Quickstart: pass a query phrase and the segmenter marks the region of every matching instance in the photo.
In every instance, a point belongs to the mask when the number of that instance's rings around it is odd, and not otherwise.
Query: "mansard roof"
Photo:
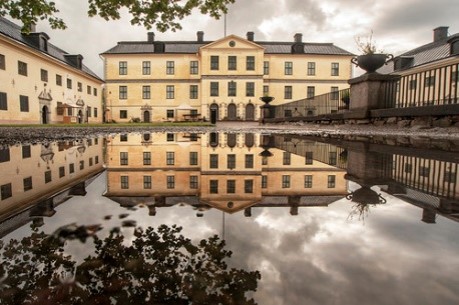
[[[151,42],[147,41],[120,41],[117,45],[101,54],[145,54],[156,53],[179,54],[193,54],[198,53],[200,48],[215,42],[213,41],[155,41]],[[352,56],[353,54],[343,49],[336,46],[332,43],[309,43],[302,43],[304,48],[304,54],[333,55],[341,55]],[[253,43],[257,44],[265,49],[265,54],[292,54],[292,47],[296,42],[279,42],[253,41]]]
[[[47,45],[47,51],[41,49],[33,42],[32,38],[33,34],[38,34],[42,35],[48,39],[50,37],[45,33],[39,33],[23,34],[20,26],[6,19],[7,18],[0,17],[0,35],[6,36],[37,51],[50,56],[62,62],[71,67],[76,68],[69,53],[66,52],[54,45],[48,42]],[[86,66],[82,64],[81,71],[98,80],[101,81],[100,77]]]

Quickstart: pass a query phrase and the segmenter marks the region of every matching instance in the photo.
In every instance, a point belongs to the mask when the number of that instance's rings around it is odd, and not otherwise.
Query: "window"
[[[91,117],[92,113],[92,110],[90,106],[88,106],[87,109],[87,116],[88,118]]]
[[[451,171],[445,171],[444,173],[444,177],[443,177],[445,182],[448,183],[456,183],[456,180],[457,174]]]
[[[61,178],[65,176],[65,168],[66,167],[62,166],[60,167],[59,168],[59,178]]]
[[[198,97],[198,85],[190,85],[190,99],[197,99]]]
[[[151,165],[151,152],[143,152],[143,165]]]
[[[287,75],[292,75],[293,73],[293,63],[291,62],[285,62],[284,67],[284,74]]]
[[[189,155],[189,164],[192,165],[198,165],[198,153],[196,152],[190,152]]]
[[[209,190],[210,194],[218,194],[218,180],[210,180],[209,183]]]
[[[231,82],[228,82],[228,96],[234,96],[232,97],[236,96],[237,92],[237,83],[233,81],[229,81]]]
[[[173,85],[167,85],[166,88],[166,99],[174,99],[175,97],[175,86]]]
[[[93,95],[96,96],[97,96],[97,88],[93,88]]]
[[[245,180],[244,183],[244,192],[247,193],[253,193],[253,180]]]
[[[268,186],[268,176],[266,175],[262,175],[261,180],[261,187],[263,188],[267,188]]]
[[[167,181],[167,189],[174,189],[175,187],[175,176],[168,176],[166,177]]]
[[[253,154],[246,154],[245,157],[245,168],[253,168],[254,164],[254,158]]]
[[[338,100],[339,98],[339,88],[334,86],[331,87],[330,99],[333,100]]]
[[[95,164],[99,164],[99,156],[95,156],[95,161],[94,159]]]
[[[173,61],[167,61],[166,64],[166,74],[169,75],[173,75],[175,72],[175,62]]]
[[[127,86],[119,86],[119,99],[127,99],[128,91],[128,90]]]
[[[77,82],[77,88],[78,92],[82,92],[83,91],[83,87],[81,82]]]
[[[56,75],[56,85],[61,86],[62,86],[62,76],[57,74]]]
[[[313,176],[311,175],[305,175],[304,178],[304,188],[312,188],[313,182]]]
[[[93,166],[93,159],[91,156],[89,159],[89,166]]]
[[[197,75],[199,70],[198,65],[198,61],[190,61],[190,74],[195,75]]]
[[[265,75],[269,75],[269,63],[268,61],[264,61],[263,66],[263,74]]]
[[[120,142],[127,142],[128,140],[128,135],[126,134],[121,134],[120,137]]]
[[[84,160],[82,160],[80,161],[80,165],[79,169],[82,170],[84,169]]]
[[[210,154],[209,156],[209,160],[210,162],[209,167],[213,169],[217,169],[218,167],[218,154]]]
[[[32,178],[33,177],[28,177],[23,179],[23,185],[24,191],[27,191],[33,189]]]
[[[337,163],[337,152],[329,152],[329,163],[327,164],[332,165],[336,165]]]
[[[219,70],[219,56],[210,56],[210,69],[213,70]]]
[[[429,167],[421,166],[419,168],[419,175],[424,177],[428,177],[430,174],[430,169]]]
[[[1,149],[0,147],[0,163],[5,162],[11,161],[10,160],[10,152],[9,148],[7,148]]]
[[[331,63],[331,76],[339,76],[339,63]]]
[[[5,55],[1,54],[0,55],[0,68],[1,70],[5,70],[6,68],[6,66]]]
[[[127,111],[128,110],[120,110],[120,114],[119,115],[120,119],[127,119],[128,116]]]
[[[166,164],[169,165],[174,165],[175,163],[175,153],[173,152],[166,152]]]
[[[308,86],[307,89],[307,98],[314,98],[315,94],[315,87],[313,86]]]
[[[291,163],[291,153],[287,152],[283,152],[283,165],[290,165]]]
[[[335,184],[336,176],[334,175],[328,175],[328,182],[327,187],[330,188],[335,188]]]
[[[292,99],[292,86],[285,86],[284,89],[284,98],[287,99]]]
[[[269,87],[268,85],[264,85],[263,88],[263,95],[265,96],[269,95]]]
[[[69,164],[69,173],[71,174],[75,172],[75,168],[74,163],[70,163],[72,164]]]
[[[152,177],[150,176],[143,176],[143,188],[146,189],[151,189],[152,187]]]
[[[166,115],[167,119],[173,119],[174,117],[174,110],[169,109],[166,111]]]
[[[41,81],[46,82],[48,82],[48,71],[43,69],[41,69],[40,72],[41,77]]]
[[[129,189],[129,176],[120,176],[120,183],[121,189]]]
[[[0,110],[8,110],[7,103],[7,93],[3,92],[0,92]]]
[[[228,194],[232,194],[236,193],[236,181],[234,180],[227,180],[227,192]]]
[[[128,152],[120,152],[120,165],[128,165]]]
[[[52,175],[51,171],[46,171],[44,174],[45,183],[48,183],[52,181]]]
[[[27,63],[20,61],[18,61],[18,74],[20,75],[27,76],[28,74]]]
[[[429,76],[425,78],[425,87],[427,87],[434,86],[435,84],[435,76]]]
[[[313,164],[313,152],[311,151],[307,152],[306,151],[305,158],[305,163],[306,165],[310,165]]]
[[[290,188],[290,175],[282,175],[282,188]]]
[[[87,94],[90,95],[91,95],[91,93],[92,87],[88,85],[87,86]]]
[[[316,74],[316,63],[314,62],[308,62],[307,75],[310,75],[311,76]]]
[[[246,85],[246,96],[249,97],[254,97],[255,95],[255,83],[253,82],[247,82]]]
[[[250,71],[254,71],[255,69],[255,57],[253,56],[247,56],[246,59],[246,70]]]
[[[127,66],[127,62],[125,61],[120,61],[119,64],[119,75],[127,75],[127,71],[128,67]]]
[[[190,176],[190,184],[189,182],[190,189],[198,189],[198,176],[192,175],[194,176]]]
[[[175,136],[174,133],[167,133],[166,136],[168,142],[173,142],[175,140]]]
[[[98,109],[96,106],[94,109],[94,117],[97,118],[98,116]]]
[[[0,190],[1,196],[1,200],[4,200],[8,198],[12,197],[12,187],[11,183],[6,184],[2,185],[1,184]]]
[[[227,168],[230,169],[234,169],[236,166],[236,155],[234,154],[228,154],[227,157]]]
[[[31,156],[31,146],[29,145],[23,145],[22,148],[22,157],[23,159],[30,158]]]
[[[28,96],[26,96],[20,95],[20,111],[23,112],[29,112],[29,101]]]
[[[151,62],[149,61],[143,61],[142,64],[142,74],[145,75],[150,75],[151,73]]]
[[[219,83],[217,82],[211,82],[210,85],[210,96],[219,96]]]
[[[148,85],[146,86],[142,86],[142,98],[145,99],[150,99],[151,94],[150,93],[150,86]]]
[[[66,83],[67,81],[67,87],[68,89],[72,89],[72,80],[68,78],[67,77]]]
[[[235,56],[228,56],[228,70],[237,70],[237,57]]]

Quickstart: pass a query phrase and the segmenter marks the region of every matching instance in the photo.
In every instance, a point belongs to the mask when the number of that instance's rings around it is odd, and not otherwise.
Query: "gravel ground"
[[[288,134],[306,135],[326,137],[346,137],[350,136],[379,137],[384,137],[388,138],[395,137],[425,137],[435,139],[441,139],[459,141],[459,128],[455,127],[445,128],[431,128],[411,127],[400,128],[396,126],[384,125],[386,126],[360,125],[335,125],[291,124],[275,125],[273,124],[261,125],[255,122],[220,122],[215,126],[204,127],[174,126],[167,127],[125,126],[107,125],[107,127],[61,127],[57,126],[41,127],[0,127],[0,145],[7,145],[21,143],[38,143],[59,140],[67,140],[104,135],[110,135],[129,132],[139,133],[150,132],[177,132],[202,133],[216,131],[222,132]]]

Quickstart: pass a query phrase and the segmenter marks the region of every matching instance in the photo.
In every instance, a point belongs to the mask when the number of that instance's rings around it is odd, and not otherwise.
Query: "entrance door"
[[[150,112],[148,111],[144,111],[144,116],[143,121],[146,123],[150,123]]]
[[[83,118],[84,118],[82,110],[79,110],[78,113],[78,122],[79,124],[83,123]]]
[[[246,113],[245,120],[251,121],[255,120],[255,108],[253,104],[247,104],[246,107]]]
[[[228,120],[235,120],[237,119],[236,106],[234,103],[232,103],[228,105]]]
[[[218,114],[219,107],[216,103],[210,105],[210,118],[211,124],[216,124],[217,120],[219,119]]]
[[[49,123],[48,116],[48,108],[47,106],[43,106],[42,111],[42,124],[47,124]]]

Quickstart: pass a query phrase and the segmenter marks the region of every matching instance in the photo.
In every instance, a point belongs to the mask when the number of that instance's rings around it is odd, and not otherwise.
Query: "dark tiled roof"
[[[27,35],[23,35],[21,32],[21,27],[10,21],[4,18],[0,17],[0,33],[8,37],[26,45],[36,50],[49,55],[68,65],[73,67],[70,61],[67,60],[64,55],[69,55],[69,54],[56,46],[48,42],[48,51],[46,52],[40,50],[29,40]],[[100,77],[83,64],[82,71],[87,74],[101,81]]]
[[[459,34],[454,34],[443,39],[423,45],[414,49],[408,51],[395,57],[392,61],[377,71],[385,74],[395,72],[394,61],[399,57],[412,57],[412,64],[410,68],[416,67],[425,64],[449,57],[451,56],[450,51],[450,45],[448,41],[451,39],[459,37]]]
[[[205,41],[201,42],[193,41],[171,41],[157,42],[136,41],[132,42],[120,42],[114,47],[101,54],[128,54],[151,53],[155,53],[155,48],[159,48],[163,44],[165,48],[165,53],[174,53],[191,54],[199,52],[199,48],[211,43],[213,41]],[[303,43],[304,47],[304,54],[337,55],[348,55],[352,56],[353,54],[330,43]],[[265,48],[265,54],[292,54],[292,48],[293,42],[253,42]]]

